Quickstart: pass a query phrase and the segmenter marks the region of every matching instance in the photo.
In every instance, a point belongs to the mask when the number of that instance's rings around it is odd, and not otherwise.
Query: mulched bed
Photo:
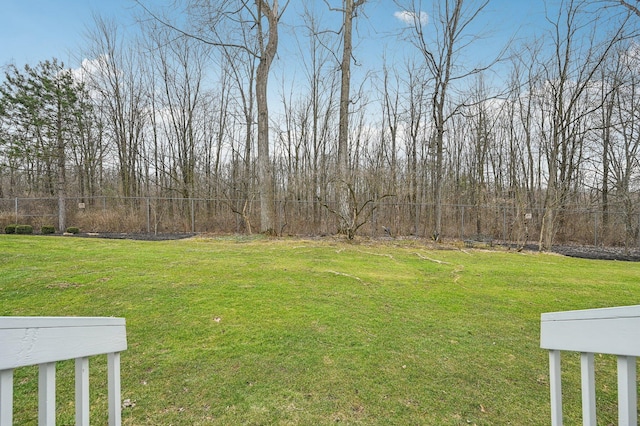
[[[554,246],[552,251],[566,256],[589,259],[606,260],[631,261],[636,262],[640,261],[640,249],[635,248],[627,250],[619,247],[606,247],[584,246]]]
[[[612,260],[623,261],[640,262],[640,248],[635,248],[626,250],[622,247],[607,247],[591,246],[569,245],[558,245],[552,247],[552,252],[570,257],[599,260]],[[529,251],[539,251],[539,246],[535,244],[527,244],[523,249]],[[513,249],[517,247],[512,244],[505,244],[505,246]]]

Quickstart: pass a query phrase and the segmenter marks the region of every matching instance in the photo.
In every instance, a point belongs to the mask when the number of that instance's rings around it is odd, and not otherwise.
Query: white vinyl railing
[[[541,314],[541,347],[549,350],[551,407],[552,426],[561,426],[563,422],[560,350],[581,352],[581,373],[583,425],[593,426],[597,424],[596,413],[594,353],[617,355],[618,383],[618,426],[637,426],[637,400],[636,357],[640,355],[640,305],[623,307],[547,313]]]
[[[89,425],[89,356],[107,354],[108,366],[108,394],[109,426],[121,426],[120,352],[127,349],[125,322],[123,318],[83,317],[0,317],[0,426],[13,426],[13,370],[20,367],[39,365],[38,400],[38,425],[43,426],[54,426],[56,419],[55,374],[56,362],[75,359],[75,397],[76,425]]]

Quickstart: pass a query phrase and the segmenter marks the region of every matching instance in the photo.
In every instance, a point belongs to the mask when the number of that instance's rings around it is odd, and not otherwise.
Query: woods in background
[[[460,206],[467,206],[466,234],[504,234],[506,209],[512,240],[531,239],[547,250],[557,239],[571,240],[575,222],[565,212],[579,209],[599,212],[598,233],[611,244],[638,245],[640,222],[640,85],[640,49],[635,32],[639,18],[632,8],[605,1],[569,0],[547,11],[546,37],[511,42],[493,56],[476,61],[472,52],[484,39],[471,28],[486,20],[487,0],[440,0],[429,10],[422,10],[419,1],[398,2],[408,26],[396,36],[409,52],[403,59],[385,57],[382,67],[351,75],[351,64],[361,53],[352,41],[352,24],[366,20],[367,0],[327,0],[321,13],[307,2],[295,9],[282,0],[222,1],[182,0],[174,10],[156,10],[139,1],[139,30],[133,36],[106,18],[97,17],[86,42],[82,69],[70,70],[54,59],[20,69],[8,65],[0,91],[0,198],[47,197],[57,198],[58,227],[64,229],[67,217],[66,198],[74,197],[90,205],[99,197],[123,197],[129,199],[198,199],[210,223],[220,223],[218,231],[315,234],[341,232],[352,239],[359,231],[384,228],[388,234],[426,236],[436,239],[459,236]],[[296,31],[297,54],[279,55],[278,39],[286,13],[304,23]],[[272,61],[292,64],[299,71],[294,79],[273,72]],[[175,206],[188,218],[194,217],[194,203],[182,202]],[[214,219],[224,213],[233,226]],[[539,224],[529,229],[529,219]]]

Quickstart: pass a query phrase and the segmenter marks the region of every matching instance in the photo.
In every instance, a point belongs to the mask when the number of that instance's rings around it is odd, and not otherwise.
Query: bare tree
[[[392,75],[386,63],[383,67],[382,104],[382,122],[383,130],[381,131],[382,143],[382,151],[385,158],[389,171],[388,193],[395,194],[397,191],[398,169],[398,136],[401,116],[400,105],[400,78],[396,70]],[[388,144],[386,139],[387,131],[389,137]]]
[[[261,232],[268,234],[276,234],[275,217],[275,206],[273,182],[273,172],[271,167],[269,151],[269,118],[267,92],[269,72],[278,48],[278,25],[282,15],[288,4],[287,0],[281,9],[278,0],[254,0],[252,5],[249,0],[226,0],[214,3],[204,0],[185,0],[192,28],[186,29],[153,12],[139,1],[137,1],[149,15],[181,35],[196,39],[209,45],[225,49],[237,49],[248,53],[259,60],[255,76],[255,86],[257,113],[258,165],[258,181],[261,205]]]
[[[601,2],[608,3],[615,6],[620,6],[639,17],[640,17],[640,2],[637,0],[598,0]]]
[[[373,172],[378,178],[379,192],[398,196],[399,160],[398,162],[399,135],[401,124],[401,96],[400,91],[401,79],[397,70],[390,70],[385,57],[382,72],[382,85],[380,92],[382,116],[380,124],[378,158],[369,174]],[[392,228],[394,233],[398,232],[400,225],[400,217],[399,206],[396,202],[394,218],[387,224],[385,232],[390,235]]]
[[[232,90],[230,102],[234,106],[224,114],[237,115],[243,126],[243,147],[232,149],[232,176],[227,193],[227,201],[231,208],[240,218],[240,229],[251,234],[252,227],[249,214],[251,201],[255,198],[253,184],[255,180],[254,163],[255,118],[256,101],[255,96],[256,56],[246,51],[239,49],[234,49],[222,46],[222,65],[231,80]]]
[[[204,70],[204,60],[207,56],[206,47],[185,37],[175,38],[164,28],[151,28],[149,36],[155,65],[157,69],[160,106],[160,118],[164,135],[171,158],[172,168],[176,172],[171,174],[172,186],[184,199],[194,197],[196,184],[197,141],[202,139],[202,127],[197,121],[197,114],[202,105]]]
[[[614,142],[614,133],[617,127],[614,118],[616,99],[620,100],[620,87],[623,83],[621,74],[623,66],[620,60],[609,59],[600,72],[600,95],[602,102],[602,106],[599,110],[597,120],[597,138],[600,142],[598,148],[601,150],[597,156],[601,167],[601,183],[600,190],[601,194],[602,228],[604,234],[607,234],[610,218],[610,195],[611,149]],[[596,171],[600,168],[596,166]]]
[[[338,11],[342,14],[343,22],[341,30],[342,34],[342,54],[340,64],[341,84],[340,89],[338,142],[337,155],[336,186],[335,184],[337,209],[331,210],[339,217],[338,232],[346,235],[350,239],[355,236],[355,230],[351,225],[353,221],[354,207],[350,204],[355,193],[350,179],[349,144],[349,106],[351,102],[351,64],[353,57],[353,21],[359,9],[365,4],[367,0],[342,0],[342,8],[334,8],[325,0],[330,10]]]
[[[428,82],[423,77],[423,71],[413,60],[405,63],[405,82],[406,90],[404,102],[404,121],[405,147],[407,158],[407,171],[409,183],[408,193],[406,198],[411,207],[411,221],[414,235],[418,235],[420,231],[420,217],[422,200],[421,193],[425,183],[422,177],[424,172],[420,170],[418,166],[423,160],[423,153],[426,142],[426,129],[424,123],[425,110],[427,106],[425,100]]]
[[[625,49],[621,49],[614,58],[614,62],[620,65],[618,77],[619,84],[612,86],[614,103],[612,112],[614,125],[610,136],[608,154],[608,161],[611,167],[611,174],[614,191],[614,198],[622,208],[625,230],[625,245],[627,249],[636,244],[640,235],[640,225],[637,220],[639,212],[638,206],[639,196],[638,186],[640,179],[640,75],[638,71],[640,62],[640,54],[635,46],[627,45]]]
[[[547,162],[548,177],[545,201],[545,211],[541,226],[539,244],[541,251],[550,249],[555,235],[562,220],[561,212],[579,173],[584,151],[583,139],[586,124],[585,120],[591,112],[600,108],[602,101],[591,89],[593,83],[598,71],[613,48],[620,41],[622,34],[622,27],[601,41],[597,39],[597,20],[585,27],[586,20],[591,21],[592,16],[585,16],[586,1],[571,0],[562,4],[555,17],[548,19],[551,26],[550,34],[553,45],[553,54],[547,63],[540,64],[545,82],[540,92],[545,98],[541,112],[548,125],[541,130]]]
[[[445,140],[448,122],[463,104],[452,105],[452,84],[475,74],[487,68],[491,64],[468,69],[461,60],[462,53],[469,48],[478,37],[469,35],[469,27],[478,17],[488,4],[488,0],[476,2],[467,0],[441,0],[436,3],[433,13],[429,18],[433,23],[434,31],[427,32],[426,11],[422,10],[420,2],[414,0],[405,8],[413,18],[409,39],[422,56],[431,82],[431,117],[433,124],[433,191],[434,197],[433,238],[439,240],[442,230],[443,199]]]
[[[201,119],[204,123],[204,143],[202,155],[203,159],[202,168],[203,178],[202,191],[208,199],[214,200],[215,210],[207,209],[207,213],[217,214],[217,200],[221,197],[222,170],[225,160],[223,148],[228,147],[228,142],[232,120],[230,116],[231,84],[230,72],[225,63],[220,68],[217,84],[217,89],[207,92],[203,101],[204,106]]]
[[[277,234],[275,219],[275,205],[273,181],[273,172],[270,166],[269,147],[269,119],[267,93],[267,86],[270,68],[277,51],[278,43],[278,24],[281,15],[278,6],[278,0],[273,0],[272,5],[264,0],[256,0],[257,12],[256,22],[259,51],[259,62],[256,74],[256,94],[258,118],[258,172],[260,188],[261,214],[261,232],[273,235]],[[268,31],[265,35],[262,18],[267,20]]]
[[[78,100],[79,114],[75,114],[76,130],[71,136],[71,154],[76,172],[76,179],[81,202],[92,203],[94,198],[98,195],[101,182],[101,172],[106,153],[103,134],[104,130],[104,114],[99,107],[95,106],[88,91],[84,90]]]
[[[286,148],[289,164],[288,171],[283,170],[288,176],[282,177],[288,189],[295,189],[295,195],[289,194],[298,201],[305,200],[309,203],[311,222],[315,228],[319,227],[323,204],[319,200],[327,200],[329,173],[328,174],[330,142],[335,134],[334,126],[337,115],[336,100],[338,96],[338,76],[334,69],[331,33],[321,29],[318,10],[309,7],[309,2],[305,2],[300,19],[303,23],[303,27],[295,31],[298,54],[303,65],[304,79],[294,79],[287,95],[284,86],[282,97],[284,112],[280,135]],[[300,215],[305,217],[307,213],[300,211]]]
[[[526,194],[526,198],[519,197],[519,205],[524,208],[527,204],[529,209],[536,207],[536,193],[541,192],[542,183],[541,150],[537,149],[534,141],[538,139],[536,133],[535,116],[538,105],[537,89],[540,85],[539,80],[543,77],[539,74],[535,59],[540,55],[540,44],[532,44],[524,47],[519,54],[513,56],[510,101],[515,104],[516,113],[512,122],[512,133],[521,152],[519,156],[520,168],[520,173]]]
[[[466,120],[470,128],[470,164],[469,177],[471,202],[475,207],[475,233],[479,235],[483,234],[482,206],[486,204],[488,189],[487,177],[489,172],[490,157],[493,152],[497,158],[501,154],[494,149],[494,126],[497,115],[495,111],[491,111],[486,101],[489,97],[482,73],[478,74],[475,86],[472,93],[473,104],[470,108]],[[492,169],[497,174],[502,172],[501,164],[493,162]],[[493,182],[497,187],[500,183],[500,178],[494,177]],[[496,187],[496,191],[500,190]]]
[[[100,17],[95,17],[95,27],[89,35],[90,43],[87,52],[87,56],[94,59],[85,63],[85,72],[88,88],[95,93],[94,99],[106,112],[106,131],[115,143],[120,191],[125,198],[139,195],[140,185],[139,167],[145,126],[148,120],[146,109],[147,96],[143,73],[137,52],[122,39],[122,35],[116,24]]]

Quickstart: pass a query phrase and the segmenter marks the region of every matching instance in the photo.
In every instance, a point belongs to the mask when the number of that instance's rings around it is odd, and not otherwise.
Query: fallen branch
[[[361,253],[373,256],[387,257],[392,260],[394,260],[394,258],[391,254],[375,253],[358,250],[359,253]]]
[[[424,256],[419,253],[415,253],[417,256],[424,260],[426,260],[437,263],[438,264],[444,264],[448,265],[451,263],[443,261],[442,261]]]
[[[362,279],[356,276],[340,272],[329,270],[327,272],[337,275],[352,278],[360,282],[362,282]]]

